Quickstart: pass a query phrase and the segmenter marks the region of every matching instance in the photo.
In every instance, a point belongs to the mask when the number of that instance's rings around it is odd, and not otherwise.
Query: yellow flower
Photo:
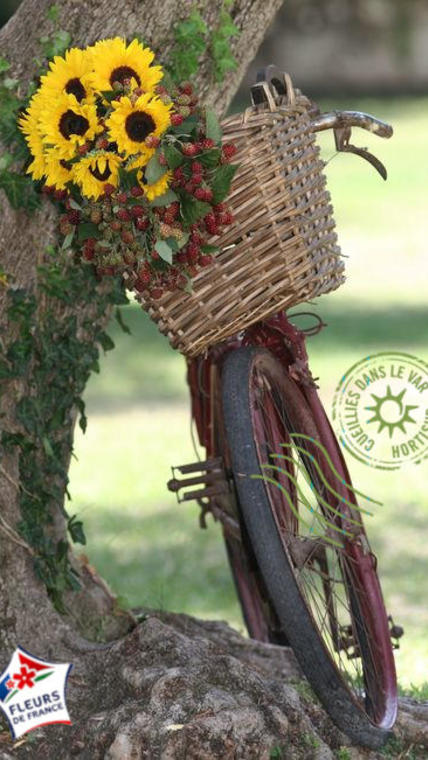
[[[88,51],[77,48],[71,48],[65,52],[64,58],[56,55],[50,65],[50,69],[45,75],[41,77],[41,91],[44,96],[52,100],[56,98],[60,95],[67,94],[74,95],[78,102],[94,102],[94,96],[91,84],[91,74],[92,70],[91,61],[91,56]]]
[[[116,187],[118,183],[118,173],[121,162],[120,157],[113,153],[106,151],[100,151],[95,155],[87,155],[78,162],[74,164],[72,170],[73,180],[80,188],[83,195],[87,197],[96,199],[104,193],[104,187],[106,183],[111,184]]]
[[[113,111],[106,122],[111,140],[117,143],[119,152],[123,152],[128,156],[142,152],[147,156],[147,147],[144,142],[149,135],[160,136],[170,125],[170,115],[171,105],[165,105],[158,97],[154,97],[149,93],[145,93],[137,98],[133,104],[127,95],[112,102]],[[153,149],[149,149],[149,158],[153,153]]]
[[[40,116],[44,108],[44,100],[39,90],[31,99],[29,106],[24,114],[18,121],[19,127],[23,133],[33,157],[33,160],[26,172],[32,175],[33,179],[38,180],[42,178],[45,172],[45,158],[44,154],[45,150],[39,125]]]
[[[44,173],[46,177],[46,184],[49,186],[54,186],[56,189],[61,190],[65,188],[67,183],[72,181],[73,177],[72,172],[72,165],[63,159],[53,150],[49,150],[45,155],[45,169]]]
[[[44,99],[45,105],[40,117],[39,124],[43,133],[42,140],[47,147],[53,147],[63,159],[70,159],[75,156],[77,147],[94,138],[96,134],[102,131],[103,127],[98,122],[95,105],[79,103],[74,95],[64,94],[51,102]]]
[[[147,162],[142,156],[130,162],[127,166],[127,170],[140,169],[137,173],[137,180],[144,191],[145,195],[150,202],[157,197],[162,195],[167,191],[173,176],[172,171],[167,171],[154,183],[148,184],[145,178],[144,168]]]
[[[138,86],[145,92],[152,92],[163,76],[163,72],[161,66],[151,66],[155,54],[148,48],[144,47],[136,38],[127,46],[124,39],[118,37],[99,41],[89,49],[91,54],[93,67],[92,82],[93,87],[100,92],[112,90],[114,81],[124,84],[124,80],[134,78]]]

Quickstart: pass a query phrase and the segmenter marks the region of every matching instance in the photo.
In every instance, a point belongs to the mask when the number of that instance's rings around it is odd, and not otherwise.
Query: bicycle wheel
[[[333,720],[352,740],[372,748],[381,747],[388,737],[396,716],[396,687],[394,662],[387,620],[373,557],[370,551],[359,511],[341,497],[339,491],[347,476],[344,470],[325,478],[325,455],[319,445],[323,443],[309,407],[301,391],[277,360],[266,349],[242,348],[227,356],[223,372],[223,415],[235,485],[245,526],[271,601],[284,631],[307,678]]]

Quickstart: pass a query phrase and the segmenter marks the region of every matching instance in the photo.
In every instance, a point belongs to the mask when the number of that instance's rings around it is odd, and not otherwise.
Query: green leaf
[[[75,210],[82,210],[82,206],[78,203],[73,198],[69,198],[68,202],[71,208]]]
[[[125,323],[123,319],[121,310],[117,307],[115,311],[115,316],[116,320],[124,333],[126,333],[130,335],[132,334],[131,330],[127,324]]]
[[[207,138],[212,139],[216,144],[220,144],[222,136],[222,132],[221,127],[216,114],[212,109],[206,108],[206,134]]]
[[[45,452],[47,456],[52,457],[54,457],[54,452],[51,444],[47,436],[43,436],[42,441],[43,447]]]
[[[4,153],[0,158],[0,171],[1,171],[8,168],[13,162],[13,155],[10,153]]]
[[[73,230],[69,233],[65,237],[61,247],[62,247],[62,250],[66,250],[66,249],[70,248],[75,232],[75,228],[73,228]]]
[[[204,253],[218,253],[219,249],[219,247],[208,244],[201,246],[201,251]]]
[[[138,184],[137,177],[137,169],[127,170],[120,166],[119,171],[119,184],[121,189],[125,191],[129,190],[134,186]]]
[[[189,227],[211,211],[211,206],[204,202],[197,200],[191,196],[182,194],[181,199],[181,215],[186,226]]]
[[[177,241],[177,242],[179,249],[180,249],[186,245],[190,237],[190,233],[184,232],[181,236]]]
[[[213,193],[213,204],[215,205],[223,201],[230,189],[231,183],[235,173],[238,168],[238,164],[224,164],[217,169],[211,182],[211,189]]]
[[[201,163],[208,168],[214,168],[220,163],[221,152],[219,148],[214,148],[204,152],[199,156],[197,156],[197,160]]]
[[[82,242],[87,239],[90,238],[100,239],[102,233],[99,229],[97,225],[91,222],[87,222],[79,224],[78,228],[77,237],[79,242]]]
[[[173,190],[169,189],[162,195],[157,197],[150,203],[151,207],[160,207],[169,205],[174,202],[178,200],[178,196]]]
[[[77,520],[75,514],[68,520],[67,527],[69,532],[72,539],[74,543],[86,544],[86,537],[83,528],[83,524],[81,520]]]
[[[155,248],[158,253],[163,260],[170,264],[172,263],[173,252],[171,248],[166,241],[162,240],[158,240],[155,244]]]
[[[156,152],[155,154],[146,165],[144,175],[146,180],[149,185],[153,184],[159,180],[166,172],[166,168],[162,166],[159,162],[158,154]]]
[[[46,14],[48,19],[54,23],[58,21],[59,10],[59,6],[55,4],[54,4],[48,9],[47,14]]]
[[[36,192],[34,183],[29,177],[18,173],[3,169],[0,173],[0,189],[3,189],[11,205],[14,209],[23,208],[31,212],[40,205],[40,197]]]
[[[105,352],[113,349],[115,346],[114,342],[110,336],[104,331],[100,331],[97,336],[97,339],[100,344]]]
[[[185,160],[184,155],[174,145],[170,144],[166,144],[163,150],[166,159],[168,164],[169,168],[173,170],[180,166]]]
[[[2,73],[10,69],[10,64],[7,60],[7,59],[2,56],[0,56],[0,73]]]
[[[19,79],[9,77],[5,77],[3,80],[2,84],[6,89],[11,90],[15,89],[19,83]]]

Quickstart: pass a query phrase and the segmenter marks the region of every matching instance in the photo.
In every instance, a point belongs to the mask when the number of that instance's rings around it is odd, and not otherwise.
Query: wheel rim
[[[359,512],[347,510],[345,520],[331,510],[344,511],[344,507],[325,484],[325,458],[320,449],[305,436],[318,440],[318,432],[307,405],[297,386],[286,377],[278,376],[260,361],[254,364],[250,382],[250,405],[257,456],[262,469],[268,501],[299,590],[329,657],[354,700],[375,726],[389,728],[396,718],[395,677],[392,653],[380,589],[370,554],[364,555],[358,541],[338,531],[349,528],[365,536],[363,529],[355,527],[352,520],[360,522]],[[339,493],[337,478],[328,467],[327,483]],[[297,507],[299,519],[292,510]],[[296,439],[295,433],[304,435]]]

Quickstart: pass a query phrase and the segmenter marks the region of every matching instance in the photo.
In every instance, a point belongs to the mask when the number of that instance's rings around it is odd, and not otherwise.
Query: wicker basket
[[[274,98],[266,85],[266,104],[247,108],[244,113],[228,117],[222,123],[223,139],[237,145],[236,163],[240,164],[227,201],[234,215],[234,221],[220,237],[209,241],[221,247],[212,264],[201,270],[193,279],[193,293],[181,291],[164,294],[159,300],[151,300],[145,292],[138,295],[141,304],[175,348],[190,357],[203,353],[208,347],[277,312],[335,289],[344,281],[343,262],[337,242],[332,208],[309,114],[310,102],[294,88],[287,76],[287,97]]]

